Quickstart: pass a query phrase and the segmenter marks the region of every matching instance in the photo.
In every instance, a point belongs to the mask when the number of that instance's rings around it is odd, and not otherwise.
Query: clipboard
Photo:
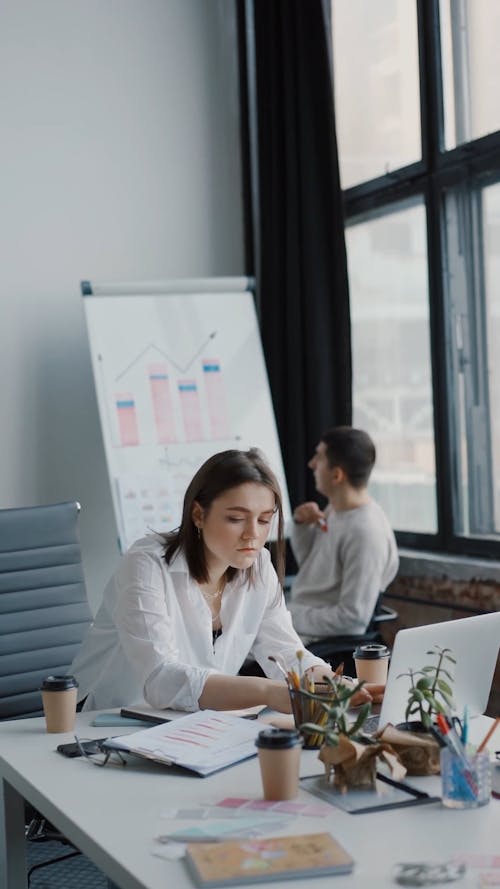
[[[407,784],[395,780],[377,771],[376,776],[376,789],[354,788],[343,793],[330,785],[326,784],[324,774],[300,778],[301,787],[326,802],[350,814],[361,814],[419,805],[441,802],[441,796],[432,796]]]
[[[252,722],[224,711],[203,710],[191,713],[172,720],[130,734],[108,739],[102,744],[103,750],[116,750],[156,762],[166,766],[176,766],[204,777],[243,760],[257,755],[255,741],[260,727],[258,721]]]

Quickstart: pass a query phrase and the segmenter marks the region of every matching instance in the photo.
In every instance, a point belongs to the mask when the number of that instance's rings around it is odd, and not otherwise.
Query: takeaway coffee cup
[[[289,800],[297,797],[301,748],[303,743],[298,731],[285,729],[270,728],[259,732],[256,742],[261,773],[264,796],[265,800]]]
[[[354,658],[357,678],[366,682],[385,685],[387,680],[388,666],[390,655],[389,649],[384,644],[365,644],[357,647],[354,652]]]
[[[78,684],[75,677],[68,675],[62,676],[49,676],[43,680],[41,688],[42,699],[47,731],[51,733],[59,733],[71,731],[74,726],[76,711]]]

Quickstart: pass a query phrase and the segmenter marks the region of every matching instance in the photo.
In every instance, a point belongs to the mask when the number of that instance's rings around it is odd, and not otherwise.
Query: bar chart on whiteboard
[[[210,455],[225,449],[259,447],[278,476],[284,495],[285,518],[291,516],[285,478],[252,293],[243,290],[239,292],[93,296],[84,300],[90,348],[104,444],[122,552],[145,533],[170,531],[179,525],[185,489],[197,469]]]

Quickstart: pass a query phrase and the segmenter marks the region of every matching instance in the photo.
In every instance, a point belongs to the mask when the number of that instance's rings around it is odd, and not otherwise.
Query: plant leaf
[[[325,726],[321,726],[317,724],[309,722],[300,724],[300,730],[312,734],[318,733],[323,734],[328,730]]]
[[[360,731],[366,719],[371,711],[371,703],[365,703],[360,709],[355,721],[348,731],[348,735],[353,735]]]
[[[452,682],[454,681],[454,677],[450,672],[443,668],[442,667],[440,673],[444,675]]]
[[[431,682],[427,677],[422,677],[417,683],[416,688],[422,691],[426,689],[430,688]]]
[[[437,685],[440,691],[445,694],[449,697],[451,698],[453,693],[452,694],[452,690],[448,684],[443,679],[439,678],[437,680]]]

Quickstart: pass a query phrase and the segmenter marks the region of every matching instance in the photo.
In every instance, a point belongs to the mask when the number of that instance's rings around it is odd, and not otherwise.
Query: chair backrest
[[[92,619],[86,596],[77,524],[80,507],[75,501],[52,505],[0,510],[0,720],[42,714],[40,684],[46,675],[66,673]]]

